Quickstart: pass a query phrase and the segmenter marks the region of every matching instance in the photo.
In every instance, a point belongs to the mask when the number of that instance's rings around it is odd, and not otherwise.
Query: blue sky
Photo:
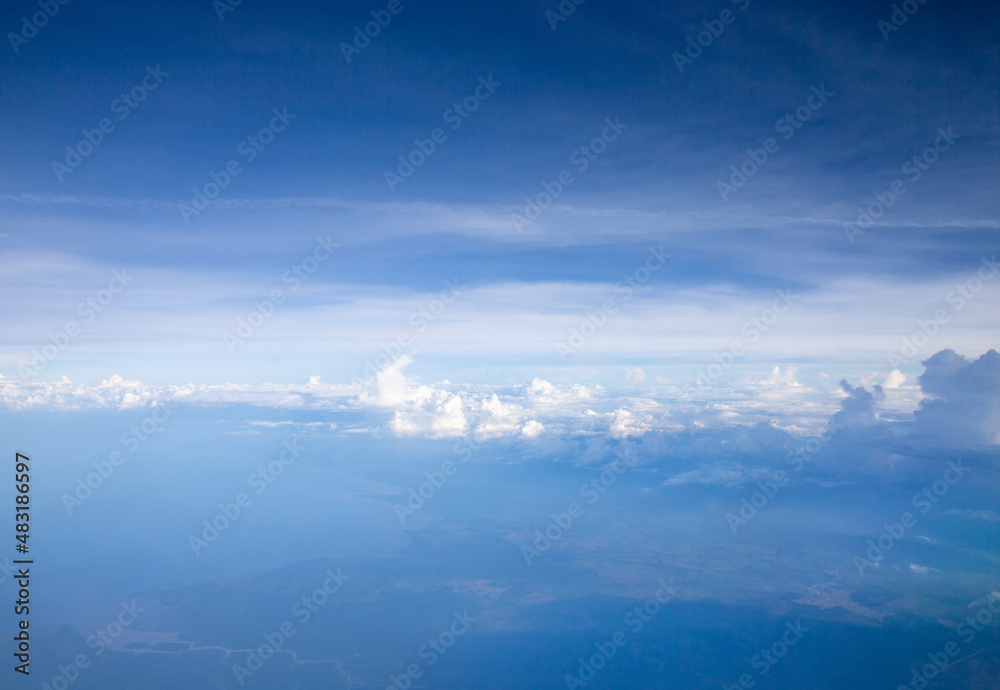
[[[0,16],[0,437],[31,458],[42,602],[35,624],[62,626],[38,637],[36,674],[52,680],[129,596],[157,598],[156,609],[73,687],[96,687],[112,676],[131,686],[194,687],[185,672],[219,685],[259,629],[318,567],[346,567],[358,588],[286,649],[303,657],[267,671],[304,687],[335,667],[368,687],[406,668],[436,616],[459,600],[484,613],[481,627],[437,669],[456,687],[553,687],[589,645],[660,577],[683,579],[678,607],[595,684],[717,686],[740,678],[779,616],[824,623],[768,683],[798,674],[831,687],[892,687],[996,587],[1000,423],[1000,165],[1000,7],[986,0],[849,2],[515,0],[507,3],[209,0],[99,5],[78,0],[12,0]],[[618,486],[529,571],[521,550],[606,475]],[[274,484],[206,552],[191,545],[265,467]],[[198,642],[166,664],[126,644],[133,634],[157,644],[182,629]],[[996,660],[971,649],[951,678],[995,677]],[[400,502],[431,481],[422,512],[403,524]],[[919,511],[919,525],[901,537],[890,532],[905,510]],[[891,537],[892,552],[872,557],[867,544]],[[305,449],[293,465],[282,456],[289,443]]]
[[[735,341],[745,341],[744,323],[762,314],[782,290],[798,299],[712,386],[738,387],[779,372],[838,398],[838,378],[881,381],[898,367],[912,387],[923,359],[947,347],[974,359],[997,344],[997,281],[988,280],[958,308],[948,296],[975,276],[997,247],[997,11],[991,3],[926,4],[886,39],[879,27],[892,8],[862,3],[582,4],[553,30],[546,15],[557,3],[423,5],[403,0],[399,13],[348,63],[341,44],[383,7],[299,3],[279,8],[244,2],[220,18],[211,3],[163,4],[152,10],[123,4],[112,14],[70,2],[26,43],[4,52],[0,185],[2,313],[5,323],[0,372],[11,381],[112,277],[121,268],[135,278],[30,380],[97,384],[114,375],[151,384],[303,384],[311,376],[346,385],[403,333],[412,337],[398,352],[414,356],[406,372],[420,380],[524,386],[537,377],[566,384],[685,386]],[[849,243],[844,227],[898,179],[904,191],[872,226]],[[224,340],[277,287],[287,299],[232,353]],[[551,207],[519,231],[512,219],[566,169],[574,176]],[[232,160],[240,166],[210,207],[186,219],[181,208]],[[448,137],[393,190],[385,179],[437,127]],[[294,292],[281,277],[313,254],[317,236],[340,246]],[[948,317],[927,344],[895,367],[887,358],[942,308]],[[583,345],[564,358],[557,348],[610,298],[616,308]],[[71,172],[53,170],[104,117],[114,126]],[[651,247],[672,257],[626,298],[614,286],[643,266]],[[773,138],[769,159],[723,200],[718,184],[765,146]],[[675,57],[725,11],[730,23],[680,72]],[[447,111],[474,93],[483,80],[496,85],[456,129]],[[579,150],[607,131],[606,117],[625,125],[581,171]],[[432,320],[412,316],[435,305],[450,280],[465,288]],[[249,159],[246,141],[273,122],[281,128]],[[126,110],[120,98],[145,80],[149,92]],[[4,19],[11,32],[35,6],[25,3]],[[917,180],[911,159],[939,145]]]

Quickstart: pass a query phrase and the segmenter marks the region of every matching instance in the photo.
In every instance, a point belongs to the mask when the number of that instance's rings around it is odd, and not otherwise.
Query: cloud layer
[[[204,407],[229,403],[292,410],[326,410],[336,433],[376,433],[407,437],[444,438],[472,437],[480,441],[521,440],[559,455],[561,445],[575,444],[577,462],[601,459],[614,445],[641,445],[648,451],[681,459],[699,456],[699,444],[712,437],[711,460],[679,473],[671,484],[743,482],[761,476],[759,466],[768,466],[797,438],[827,436],[823,444],[843,458],[843,466],[854,470],[891,465],[893,453],[887,450],[893,438],[931,438],[940,443],[986,445],[1000,443],[1000,356],[993,349],[972,362],[946,349],[925,361],[926,370],[918,380],[925,398],[917,403],[917,390],[904,385],[891,389],[850,384],[807,386],[796,380],[795,371],[776,369],[766,376],[744,379],[736,389],[714,388],[695,397],[680,386],[656,384],[640,386],[633,372],[622,371],[629,382],[614,390],[599,385],[559,385],[538,377],[520,385],[494,386],[440,382],[422,383],[406,375],[413,356],[403,355],[369,379],[351,384],[325,384],[315,375],[304,384],[149,385],[115,375],[93,386],[69,381],[26,383],[0,378],[0,404],[10,410],[43,409],[133,409],[170,401]]]

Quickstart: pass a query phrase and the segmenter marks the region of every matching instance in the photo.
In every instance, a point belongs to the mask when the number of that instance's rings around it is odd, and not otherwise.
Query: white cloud
[[[544,425],[535,420],[530,420],[525,424],[521,430],[522,437],[531,438],[537,438],[540,434],[544,432]]]
[[[508,435],[516,432],[519,428],[522,411],[518,406],[501,402],[497,394],[493,393],[490,397],[484,398],[480,404],[478,423],[476,425],[475,432],[477,439],[485,439]]]
[[[896,389],[893,414],[881,419],[875,410],[887,397],[877,385],[872,392],[844,384],[840,391],[824,386],[814,390],[798,383],[794,367],[776,368],[761,381],[759,373],[730,388],[716,386],[700,390],[697,398],[683,396],[677,391],[653,387],[639,396],[632,387],[609,391],[599,385],[553,382],[537,377],[522,385],[455,384],[445,380],[427,384],[405,374],[414,358],[404,354],[368,381],[350,385],[323,383],[316,374],[301,384],[209,384],[153,385],[115,375],[95,384],[74,383],[65,377],[54,383],[0,378],[0,409],[135,409],[169,401],[203,407],[220,404],[240,404],[277,409],[326,411],[330,416],[321,424],[340,425],[340,434],[384,432],[405,436],[448,438],[472,434],[479,439],[516,438],[603,436],[621,440],[661,432],[765,423],[797,434],[824,430],[830,420],[854,429],[906,419],[921,392],[915,385]],[[997,396],[992,382],[998,377],[997,354],[990,352],[974,364],[945,350],[928,362],[928,372],[920,379],[924,394],[937,397],[923,401],[916,417],[916,428],[947,438],[958,419],[969,428],[962,439],[996,432]],[[365,413],[364,421],[333,416],[351,411]],[[283,423],[253,421],[247,428],[256,429]]]
[[[377,373],[373,380],[367,382],[367,388],[360,393],[359,400],[363,405],[390,408],[396,408],[402,406],[419,406],[430,401],[434,393],[433,389],[428,386],[412,386],[401,371],[414,361],[410,355],[404,355],[389,364]]]
[[[788,366],[783,373],[779,366],[775,366],[771,372],[759,381],[760,384],[771,386],[778,386],[782,385],[795,387],[799,387],[802,385],[795,379],[798,372],[797,368]]]
[[[897,369],[890,372],[885,379],[882,386],[887,389],[896,389],[901,387],[906,381],[908,378]]]
[[[603,391],[600,385],[589,388],[580,384],[572,384],[568,386],[556,386],[545,380],[535,377],[526,388],[526,393],[533,404],[540,406],[563,407],[593,400],[595,395]]]
[[[628,383],[639,385],[643,383],[646,377],[646,375],[642,368],[634,368],[630,369],[627,369],[625,373],[625,378]]]
[[[549,382],[535,377],[528,386],[528,394],[532,397],[538,399],[543,399],[547,396],[550,396],[555,390],[554,386]]]
[[[741,414],[750,413],[754,421],[766,412],[764,403],[748,395],[718,403],[710,399],[694,402],[655,398],[652,390],[649,395],[621,397],[597,385],[555,384],[538,377],[523,386],[492,386],[453,384],[446,381],[424,384],[405,376],[413,358],[406,354],[390,364],[370,380],[351,385],[322,383],[317,375],[300,384],[208,384],[152,385],[114,375],[95,385],[76,383],[64,377],[60,382],[24,382],[0,378],[0,407],[14,410],[40,408],[67,410],[146,407],[167,399],[190,405],[243,404],[266,408],[324,410],[333,414],[349,410],[367,410],[384,420],[375,424],[392,433],[407,436],[453,437],[470,431],[481,439],[521,436],[530,437],[542,431],[566,430],[594,434],[612,433],[617,439],[641,435],[650,430],[677,430],[704,413],[721,415],[730,421],[742,421]],[[815,425],[824,423],[834,399],[823,405],[817,403],[799,410],[799,414],[813,414]],[[372,432],[372,427],[341,422],[341,433]],[[252,429],[285,423],[257,420],[250,423]],[[779,401],[779,406],[793,405],[795,400]],[[720,389],[718,394],[730,396],[731,392]]]
[[[638,418],[631,412],[625,409],[619,409],[614,412],[614,418],[610,426],[610,431],[613,438],[620,439],[632,436],[640,436],[647,432],[651,428],[647,422]]]
[[[128,380],[116,374],[96,385],[75,384],[64,376],[59,382],[23,384],[10,379],[0,380],[0,402],[13,409],[25,409],[35,407],[52,407],[60,409],[115,408],[122,410],[144,407],[171,395],[167,389],[144,385],[140,381]]]
[[[337,283],[335,272],[310,281],[268,319],[269,324],[240,346],[240,359],[229,358],[218,337],[275,287],[272,275],[258,276],[236,268],[206,273],[178,266],[148,265],[134,267],[139,280],[57,359],[60,370],[77,378],[113,361],[124,352],[159,375],[183,375],[206,381],[215,376],[237,378],[245,371],[264,371],[279,358],[294,358],[301,378],[318,371],[346,380],[361,370],[389,333],[401,333],[414,306],[434,296],[414,293],[411,288]],[[885,352],[898,350],[900,334],[912,332],[913,319],[924,314],[926,294],[947,294],[962,275],[927,278],[919,290],[897,278],[835,278],[823,273],[811,277],[810,308],[792,309],[777,330],[753,344],[745,363],[791,361],[791,357],[818,359],[822,353],[840,353],[851,361],[885,362]],[[436,358],[475,356],[484,361],[511,356],[548,367],[553,343],[578,324],[580,312],[602,303],[613,289],[613,283],[549,281],[484,283],[469,288],[430,329],[421,334],[420,351]],[[588,357],[602,358],[619,372],[623,362],[657,361],[666,353],[695,362],[740,335],[738,326],[774,297],[720,282],[673,289],[652,281],[644,287],[643,300],[632,300],[615,317],[615,325],[587,344]],[[111,268],[73,255],[46,250],[7,250],[0,252],[0,289],[9,299],[4,322],[10,324],[0,366],[9,378],[31,360],[33,351],[47,342],[45,334],[76,314],[66,306],[80,302]],[[994,345],[1000,314],[995,308],[1000,281],[991,281],[935,339],[934,348],[950,347],[969,352],[983,352]],[[349,373],[326,368],[334,349],[342,362],[358,363]],[[275,250],[283,253],[308,249],[287,238]],[[509,215],[496,219],[509,237]],[[655,326],[669,312],[671,329]]]
[[[423,434],[435,438],[458,437],[464,434],[468,426],[462,399],[459,395],[439,387],[416,384],[407,379],[402,370],[413,362],[411,355],[403,355],[380,370],[373,379],[363,383],[364,387],[357,397],[360,406],[393,410],[393,416],[389,424],[390,430],[399,435],[410,436]]]
[[[432,436],[441,437],[458,437],[464,434],[468,425],[463,409],[462,399],[457,395],[452,395],[444,401],[435,406],[435,412],[432,423]]]

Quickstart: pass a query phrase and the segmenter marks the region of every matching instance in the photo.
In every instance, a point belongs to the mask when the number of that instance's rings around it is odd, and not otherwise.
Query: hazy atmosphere
[[[76,0],[14,0],[0,14],[0,390],[5,545],[0,550],[0,687],[52,690],[725,688],[1000,689],[1000,9],[995,2],[799,3],[746,0],[668,3],[553,0],[496,4],[377,0],[371,4],[221,0],[99,5]]]

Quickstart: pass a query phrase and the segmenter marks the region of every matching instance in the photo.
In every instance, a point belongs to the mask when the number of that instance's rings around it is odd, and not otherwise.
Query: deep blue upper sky
[[[550,174],[579,142],[591,138],[605,116],[618,114],[631,127],[628,135],[586,189],[671,209],[691,188],[698,197],[713,197],[715,178],[744,147],[765,137],[778,117],[804,103],[810,86],[824,84],[836,94],[817,121],[788,144],[781,166],[803,175],[841,178],[837,189],[815,190],[804,203],[842,190],[846,202],[862,194],[947,124],[968,139],[962,163],[971,179],[995,156],[997,15],[994,3],[928,4],[886,42],[875,24],[892,13],[880,3],[751,3],[744,13],[733,3],[585,3],[553,32],[543,13],[556,3],[402,3],[403,11],[348,65],[339,46],[380,4],[283,3],[279,6],[244,2],[220,21],[210,2],[98,5],[70,2],[17,53],[5,45],[3,83],[4,187],[7,192],[117,195],[173,200],[183,197],[204,172],[229,158],[234,145],[261,127],[274,105],[300,115],[260,170],[240,180],[239,196],[340,196],[345,198],[513,203],[534,187],[528,181]],[[491,74],[503,85],[420,174],[393,195],[386,189],[381,172],[419,136],[426,136],[448,106],[473,91],[477,76]],[[86,127],[93,127],[120,93],[138,83],[148,65],[160,65],[170,76],[70,179],[59,185],[48,163]],[[670,55],[728,6],[737,19],[680,75]],[[22,1],[5,12],[4,30],[14,30],[35,4]],[[965,214],[984,213],[982,195]],[[599,184],[613,173],[615,190]]]

